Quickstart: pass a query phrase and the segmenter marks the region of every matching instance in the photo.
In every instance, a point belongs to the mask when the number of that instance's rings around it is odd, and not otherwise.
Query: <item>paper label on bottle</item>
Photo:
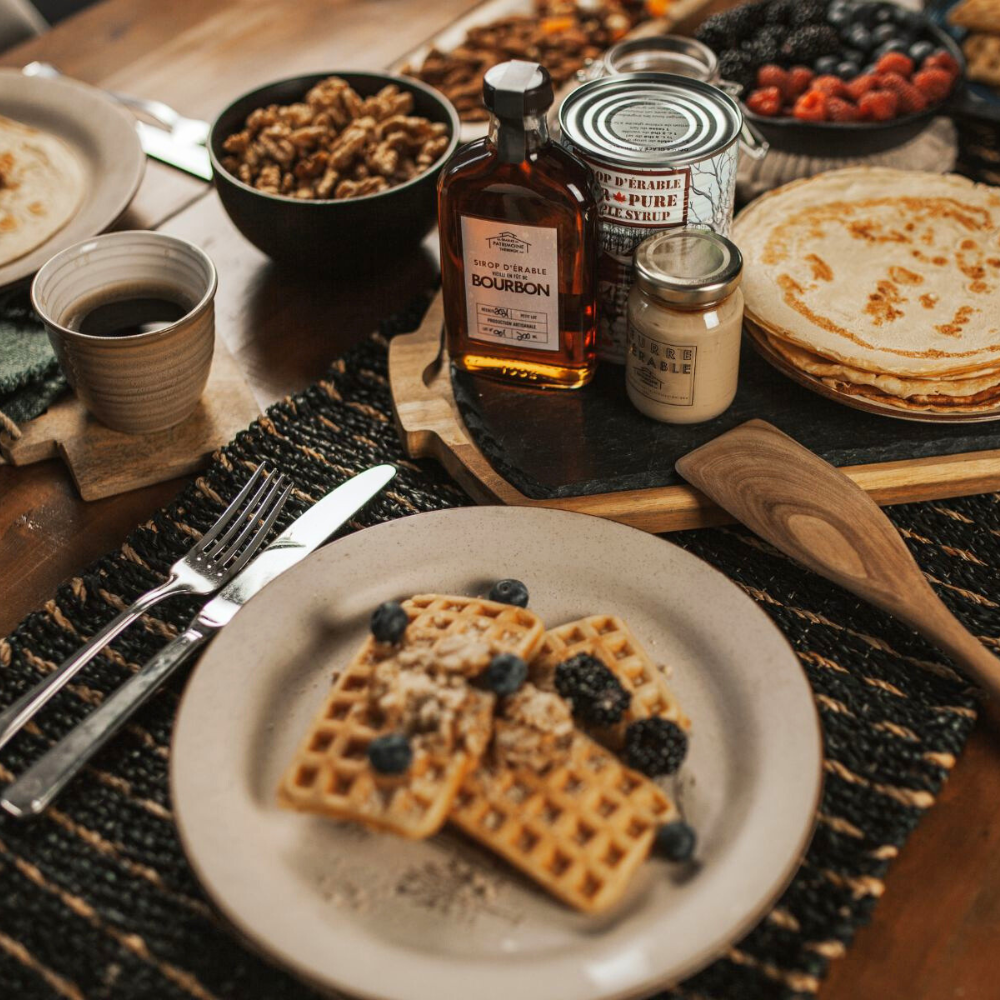
[[[468,335],[471,339],[531,350],[559,351],[560,337],[558,283],[558,234],[555,228],[513,224],[507,221],[461,216]]]
[[[690,407],[694,402],[695,376],[697,357],[697,346],[690,344],[678,345],[650,337],[629,323],[628,347],[630,358],[627,368],[627,378],[632,389],[656,403]]]

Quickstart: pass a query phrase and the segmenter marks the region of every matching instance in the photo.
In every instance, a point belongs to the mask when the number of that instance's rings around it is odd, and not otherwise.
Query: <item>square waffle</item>
[[[660,668],[654,663],[622,619],[612,615],[594,615],[551,629],[545,633],[540,650],[530,665],[530,678],[540,689],[553,691],[556,666],[578,653],[587,653],[600,659],[618,678],[623,687],[631,694],[631,702],[621,721],[616,726],[591,728],[591,734],[615,751],[623,747],[625,730],[629,722],[658,715],[674,722],[686,731],[690,730],[690,721],[681,709]]]
[[[584,912],[599,914],[620,901],[634,873],[649,853],[657,826],[680,818],[675,806],[655,783],[622,765],[614,756],[578,730],[565,759],[540,771],[527,766],[516,767],[483,759],[461,785],[448,818],[470,836],[511,863],[557,897]]]
[[[370,698],[376,667],[415,649],[434,652],[444,638],[464,635],[487,643],[493,653],[507,651],[528,659],[539,646],[544,628],[538,618],[526,610],[492,602],[437,595],[420,595],[402,603],[410,619],[403,642],[397,648],[376,642],[372,636],[337,678],[278,787],[279,803],[288,808],[354,821],[412,838],[428,837],[440,828],[463,777],[474,767],[479,756],[466,746],[417,749],[411,767],[402,775],[380,775],[369,766],[366,750],[373,739],[390,731],[386,723],[377,719]],[[485,747],[492,727],[493,695],[468,687],[461,711],[463,728],[478,737],[468,742]]]

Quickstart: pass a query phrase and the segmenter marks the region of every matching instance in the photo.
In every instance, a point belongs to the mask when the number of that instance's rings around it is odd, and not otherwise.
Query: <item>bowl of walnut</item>
[[[359,270],[383,264],[418,245],[436,222],[436,182],[442,166],[458,144],[459,120],[448,98],[417,81],[378,73],[352,72],[301,76],[269,84],[238,98],[218,116],[212,127],[209,146],[216,186],[225,210],[243,236],[275,261],[324,270]]]

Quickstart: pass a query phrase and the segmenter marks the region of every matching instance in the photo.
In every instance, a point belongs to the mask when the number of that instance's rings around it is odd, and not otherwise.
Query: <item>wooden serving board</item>
[[[1000,488],[1000,424],[945,426],[904,423],[851,410],[816,396],[772,369],[745,345],[740,392],[730,411],[708,424],[679,428],[655,423],[632,409],[616,379],[622,369],[609,366],[590,387],[567,394],[508,388],[463,373],[458,400],[442,336],[443,304],[439,293],[416,333],[395,337],[389,348],[389,375],[397,428],[409,456],[436,458],[477,502],[560,508],[609,518],[655,533],[720,524],[732,519],[673,473],[673,461],[708,440],[755,415],[768,419],[833,463],[882,505],[963,495]],[[480,445],[489,441],[509,445],[490,460]],[[921,455],[872,461],[853,458],[891,455]],[[475,433],[467,427],[463,412],[476,423]],[[643,478],[652,485],[637,488],[632,484]]]
[[[83,500],[96,500],[174,478],[198,470],[210,454],[258,417],[260,410],[229,351],[217,335],[210,377],[197,408],[187,420],[172,428],[149,435],[130,435],[108,428],[91,416],[72,392],[64,396],[39,417],[23,425],[19,439],[0,433],[0,454],[12,465],[25,465],[56,457],[64,459]]]

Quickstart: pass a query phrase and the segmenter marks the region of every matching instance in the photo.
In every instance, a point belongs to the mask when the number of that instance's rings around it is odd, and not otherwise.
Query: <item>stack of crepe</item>
[[[843,394],[862,397],[900,411],[976,415],[1000,409],[1000,190],[956,176],[853,166],[789,184],[756,200],[738,217],[733,234],[745,257],[744,293],[749,328],[787,365]]]
[[[74,217],[83,200],[86,177],[70,146],[55,136],[0,115],[0,266],[10,263],[45,243]]]

